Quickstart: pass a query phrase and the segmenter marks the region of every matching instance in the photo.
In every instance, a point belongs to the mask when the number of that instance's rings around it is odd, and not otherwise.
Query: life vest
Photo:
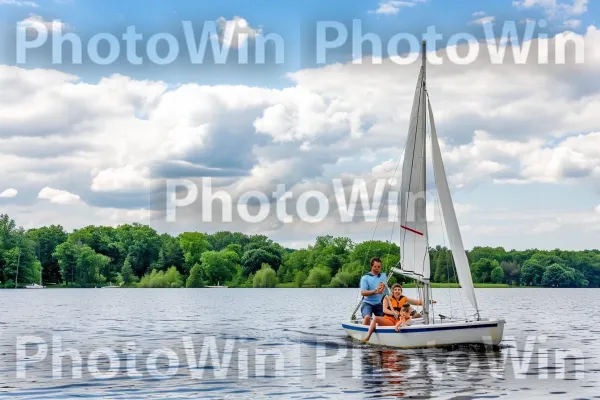
[[[391,304],[390,303],[391,308],[395,310],[398,314],[400,314],[402,306],[406,303],[407,299],[403,294],[398,301],[392,295],[389,299]]]

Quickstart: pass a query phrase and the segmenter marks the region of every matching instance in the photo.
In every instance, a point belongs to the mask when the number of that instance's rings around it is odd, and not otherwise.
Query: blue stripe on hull
[[[457,330],[471,329],[488,328],[495,328],[499,326],[496,322],[491,324],[485,324],[470,326],[457,326],[453,327],[433,326],[430,328],[400,329],[400,333],[406,333],[429,332],[434,331]],[[343,328],[357,331],[368,332],[368,327],[357,327],[349,325],[343,324],[342,325]],[[377,333],[386,333],[392,334],[399,333],[394,330],[376,330]]]

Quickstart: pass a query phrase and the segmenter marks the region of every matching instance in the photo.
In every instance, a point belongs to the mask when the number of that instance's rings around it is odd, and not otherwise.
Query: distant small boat
[[[46,287],[44,286],[42,286],[35,283],[31,283],[33,284],[26,285],[25,288],[28,289],[42,289]]]
[[[224,286],[220,285],[220,282],[218,282],[218,283],[215,287],[214,285],[212,286],[206,286],[206,288],[228,288],[228,286]]]
[[[104,286],[100,288],[121,288],[118,286],[111,285],[109,286]]]

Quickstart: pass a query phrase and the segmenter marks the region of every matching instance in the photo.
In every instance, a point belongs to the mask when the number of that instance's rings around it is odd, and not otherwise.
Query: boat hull
[[[427,325],[417,324],[407,327],[402,327],[397,333],[393,327],[378,327],[369,340],[369,344],[409,349],[407,348],[441,347],[462,344],[478,344],[496,346],[502,341],[505,321],[501,320],[486,320],[484,321],[456,322],[446,322]],[[341,326],[352,339],[362,340],[367,336],[368,326],[357,323],[345,323]]]

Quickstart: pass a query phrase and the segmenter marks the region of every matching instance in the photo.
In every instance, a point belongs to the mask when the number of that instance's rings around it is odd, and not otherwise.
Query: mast
[[[425,39],[422,42],[422,71],[423,75],[422,84],[421,109],[422,110],[421,117],[421,125],[424,133],[423,137],[424,139],[426,134],[427,114],[426,108],[427,106],[426,96],[427,98],[426,73],[426,64],[427,60],[426,51],[427,47]],[[429,309],[430,311],[430,299],[429,292],[430,288],[429,279],[424,282],[423,309],[423,314],[424,324],[428,325],[430,322]],[[426,146],[423,146],[422,162],[421,169],[422,173],[423,187],[426,187]],[[425,246],[429,246],[427,242]],[[426,253],[428,257],[428,252],[426,252]]]

